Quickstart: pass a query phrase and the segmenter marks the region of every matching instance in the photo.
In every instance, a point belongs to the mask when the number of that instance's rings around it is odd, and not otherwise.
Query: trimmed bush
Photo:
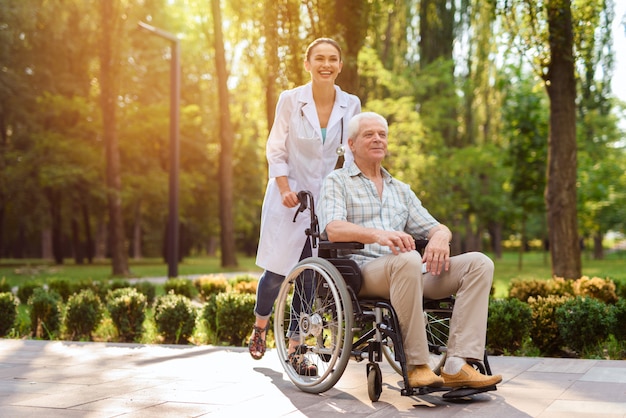
[[[527,302],[529,297],[541,297],[545,298],[551,295],[560,296],[572,297],[576,294],[573,289],[573,281],[561,278],[553,278],[548,280],[534,279],[530,280],[512,279],[509,285],[509,298],[515,298],[523,302]]]
[[[238,293],[245,293],[249,294],[256,295],[257,286],[258,282],[257,280],[248,280],[244,281],[240,281],[238,282],[233,286],[233,290]]]
[[[182,295],[189,299],[193,299],[197,294],[197,292],[193,284],[192,280],[187,279],[183,278],[170,278],[165,282],[164,287],[166,293],[172,292],[178,295]]]
[[[255,303],[255,296],[248,293],[232,293],[220,293],[211,297],[205,306],[203,312],[203,318],[206,320],[209,331],[213,333],[218,341],[224,341],[231,345],[238,346],[242,346],[247,339],[251,326],[254,322],[255,318],[253,311]]]
[[[145,310],[147,306],[147,297],[134,288],[121,288],[109,292],[107,300],[107,308],[110,314],[111,319],[118,332],[120,341],[125,342],[134,342],[141,336],[143,329],[143,323],[145,319]]]
[[[171,343],[178,344],[187,343],[192,335],[195,328],[195,322],[197,315],[196,309],[192,305],[190,299],[184,295],[176,294],[170,291],[167,295],[156,297],[154,305],[154,317],[157,329],[159,333],[163,338],[165,343]]]
[[[36,338],[49,339],[53,339],[60,327],[61,321],[61,311],[60,307],[61,301],[61,297],[55,292],[50,292],[40,287],[34,289],[27,302],[29,307],[32,333]]]
[[[196,279],[195,279],[193,283],[196,289],[201,300],[207,302],[212,295],[216,295],[223,292],[226,292],[228,288],[228,281],[223,277],[206,276],[202,276]]]
[[[550,294],[550,287],[548,281],[535,279],[531,280],[512,279],[509,284],[509,298],[514,298],[526,303],[530,297],[538,298],[539,296],[546,297]]]
[[[0,293],[11,292],[12,292],[12,290],[11,285],[7,282],[6,277],[3,277],[0,281]]]
[[[128,280],[118,279],[114,279],[108,283],[107,294],[108,296],[108,292],[113,290],[132,287],[129,281]]]
[[[15,322],[17,316],[18,302],[15,296],[10,292],[2,292],[0,295],[0,337],[3,337],[9,334]]]
[[[136,288],[136,290],[146,296],[147,303],[151,305],[153,303],[156,296],[156,285],[148,280],[135,283],[130,287]]]
[[[65,303],[74,292],[73,286],[71,284],[69,280],[60,278],[52,278],[47,281],[48,289],[55,292],[59,294]]]
[[[73,288],[73,293],[78,293],[83,290],[88,289],[92,290],[101,300],[106,300],[106,298],[109,287],[108,283],[106,281],[89,279],[84,279],[74,283]]]
[[[43,283],[36,281],[28,281],[19,285],[17,292],[17,296],[20,302],[26,304],[30,298],[33,294],[35,289],[43,288]]]
[[[611,332],[619,342],[626,342],[626,299],[621,298],[616,304],[612,306],[612,316],[613,318]]]
[[[540,296],[536,298],[530,297],[528,301],[532,311],[532,322],[530,334],[534,345],[545,355],[552,355],[558,352],[564,344],[564,342],[560,335],[558,325],[556,319],[556,309],[567,301],[568,297],[552,295],[544,298]]]
[[[103,316],[103,306],[99,296],[95,294],[93,290],[89,289],[85,289],[70,296],[67,303],[64,319],[64,323],[67,332],[71,340],[87,339],[92,341],[92,333],[96,328],[100,322]]]
[[[584,350],[595,347],[607,338],[612,327],[612,317],[608,306],[603,302],[597,299],[590,297],[578,297],[568,300],[560,306],[556,308],[556,321],[558,325],[560,336],[567,346],[579,354],[582,354]]]
[[[581,296],[583,297],[588,296],[606,303],[612,304],[617,302],[618,298],[616,291],[616,286],[614,282],[608,278],[604,279],[597,277],[590,278],[585,275],[573,283],[574,293],[577,296]]]
[[[509,354],[513,353],[521,348],[525,340],[529,337],[530,333],[532,313],[530,306],[526,303],[514,298],[506,299],[491,300],[489,304],[489,312],[487,334],[487,347],[496,354]]]

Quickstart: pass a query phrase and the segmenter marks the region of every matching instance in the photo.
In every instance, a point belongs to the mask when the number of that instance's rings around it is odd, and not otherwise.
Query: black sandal
[[[262,333],[264,332],[267,334],[268,327],[263,328],[253,325],[253,332],[248,344],[249,352],[253,359],[258,360],[262,358],[266,350],[266,342],[264,338],[262,338]]]

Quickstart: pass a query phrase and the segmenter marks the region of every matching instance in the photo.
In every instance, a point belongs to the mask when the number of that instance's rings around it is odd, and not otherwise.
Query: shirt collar
[[[352,163],[347,167],[347,171],[348,175],[352,177],[360,175],[362,173],[358,166],[354,163]],[[393,180],[393,178],[389,172],[383,167],[381,167],[382,176],[385,183],[391,183]]]

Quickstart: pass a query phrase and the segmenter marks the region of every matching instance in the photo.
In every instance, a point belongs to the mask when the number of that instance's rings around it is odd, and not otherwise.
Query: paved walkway
[[[331,390],[319,395],[302,393],[285,376],[275,351],[271,350],[259,361],[252,360],[245,349],[208,346],[174,346],[0,339],[0,418],[21,417],[200,417],[386,417],[564,417],[626,417],[626,361],[579,360],[546,358],[490,357],[493,373],[501,373],[504,378],[497,391],[476,395],[472,401],[445,402],[438,393],[417,397],[400,396],[400,377],[385,363],[381,364],[384,376],[383,392],[379,401],[372,404],[368,397],[364,363],[350,362],[342,378]]]

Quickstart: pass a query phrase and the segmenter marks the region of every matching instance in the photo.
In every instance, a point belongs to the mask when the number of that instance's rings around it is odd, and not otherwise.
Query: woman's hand
[[[296,206],[300,203],[298,197],[296,193],[290,190],[283,192],[281,192],[282,204],[288,208],[292,208]]]

